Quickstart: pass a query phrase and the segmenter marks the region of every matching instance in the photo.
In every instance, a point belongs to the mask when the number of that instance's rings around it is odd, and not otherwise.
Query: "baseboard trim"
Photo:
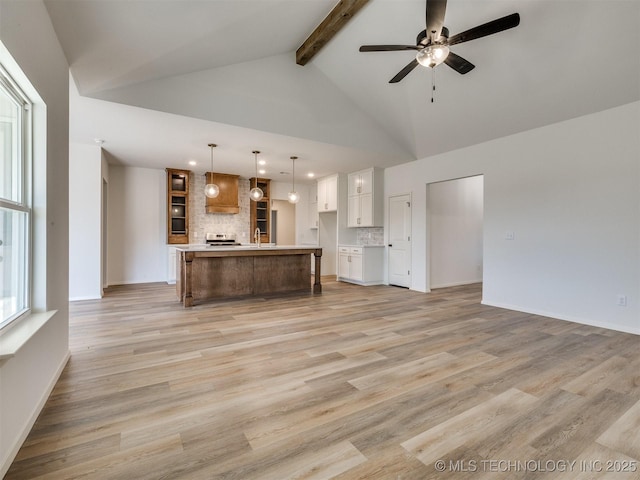
[[[99,300],[103,297],[101,295],[99,296],[83,296],[73,297],[69,297],[69,302],[79,301],[90,300]]]
[[[40,400],[36,405],[30,417],[27,421],[22,432],[9,452],[0,465],[0,478],[4,478],[6,474],[17,455],[19,451],[32,429],[38,417],[42,411],[71,356],[70,351],[67,351],[55,374]]]
[[[525,308],[514,305],[492,302],[488,302],[482,299],[481,304],[494,307],[542,316],[564,321],[611,330],[638,335],[640,335],[640,328],[632,328],[622,325],[588,320],[581,318],[573,317],[543,310]]]
[[[478,283],[482,283],[482,279],[475,279],[477,280],[472,280],[456,282],[436,285],[431,284],[430,287],[431,290],[435,289],[452,287],[459,286],[469,285]]]

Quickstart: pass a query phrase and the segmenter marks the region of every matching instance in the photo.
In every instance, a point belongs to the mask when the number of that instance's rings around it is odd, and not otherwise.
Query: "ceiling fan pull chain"
[[[431,99],[431,103],[434,103],[434,97],[436,88],[435,83],[435,68],[431,68],[432,72],[432,80]]]

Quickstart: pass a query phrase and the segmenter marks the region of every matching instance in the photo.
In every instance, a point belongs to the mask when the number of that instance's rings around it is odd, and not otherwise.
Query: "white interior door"
[[[409,193],[404,195],[394,196],[389,198],[389,227],[388,250],[388,278],[389,284],[398,286],[407,287],[411,287],[411,197]]]

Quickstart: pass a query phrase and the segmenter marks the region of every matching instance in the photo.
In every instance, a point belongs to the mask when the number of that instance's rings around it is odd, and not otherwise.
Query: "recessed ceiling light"
[[[193,166],[197,165],[197,162],[194,160],[189,160],[188,163],[189,165]]]
[[[98,145],[100,146],[104,144],[105,141],[102,139],[98,138],[94,138],[94,142]]]
[[[266,170],[264,169],[260,169],[259,172],[261,174],[265,174],[266,172]]]
[[[266,163],[266,161],[264,160],[259,160],[258,163],[260,165],[265,165]]]
[[[310,172],[306,175],[310,178],[312,178],[316,175],[312,172]]]

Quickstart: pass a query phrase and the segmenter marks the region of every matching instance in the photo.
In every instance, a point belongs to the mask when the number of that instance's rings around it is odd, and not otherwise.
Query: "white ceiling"
[[[640,0],[497,0],[449,0],[445,20],[452,35],[513,12],[520,12],[521,24],[516,28],[451,48],[477,67],[463,76],[443,65],[436,69],[435,103],[430,103],[431,71],[419,66],[398,85],[387,82],[413,58],[411,51],[360,53],[358,47],[364,44],[415,44],[415,37],[424,27],[424,0],[371,0],[306,67],[295,65],[295,51],[334,6],[334,0],[44,0],[76,81],[71,90],[71,141],[89,144],[99,137],[112,162],[152,168],[172,167],[206,171],[210,163],[209,142],[217,143],[214,170],[248,176],[254,175],[252,150],[259,149],[268,163],[266,177],[290,180],[279,172],[291,170],[290,155],[297,155],[296,180],[301,181],[308,170],[320,176],[338,171],[347,172],[374,165],[383,167],[418,159],[635,101],[640,100]],[[197,167],[188,167],[187,160],[197,160]]]

